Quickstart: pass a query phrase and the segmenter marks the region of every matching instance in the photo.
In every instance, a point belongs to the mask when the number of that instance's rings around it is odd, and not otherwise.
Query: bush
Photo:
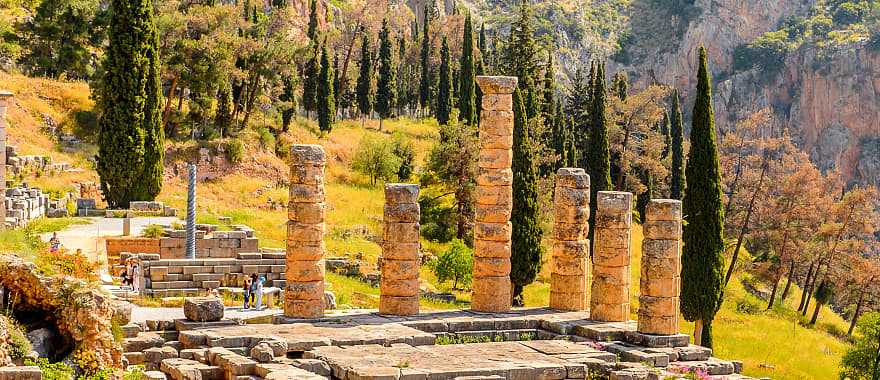
[[[159,238],[163,236],[164,232],[164,227],[160,225],[156,224],[148,224],[141,233],[141,237],[152,238]]]
[[[761,306],[756,303],[751,301],[747,299],[738,299],[736,302],[736,312],[743,314],[754,315],[759,314],[762,310]]]
[[[431,263],[431,269],[441,284],[449,281],[453,282],[452,289],[459,289],[459,286],[466,287],[470,285],[472,279],[473,263],[473,251],[460,240],[454,239],[447,250],[443,252],[435,259]]]
[[[863,380],[876,379],[880,372],[880,368],[876,368],[874,364],[878,362],[880,355],[880,312],[874,312],[862,316],[857,326],[856,340],[853,345],[849,347],[847,351],[844,355],[840,365],[840,379]]]
[[[397,171],[397,177],[399,181],[408,181],[414,172],[414,164],[415,154],[413,145],[408,141],[404,140],[402,136],[397,133],[393,145],[392,152],[399,163]]]
[[[5,318],[7,322],[9,338],[9,354],[12,359],[24,359],[32,350],[32,345],[25,335],[24,331],[14,320],[0,316],[0,318]]]
[[[266,150],[270,150],[274,152],[276,141],[275,137],[272,133],[269,128],[265,127],[261,127],[256,129],[258,134],[260,143],[262,148]]]
[[[399,160],[392,152],[392,145],[386,140],[369,136],[365,136],[360,142],[352,160],[352,168],[356,171],[369,177],[371,185],[376,185],[378,180],[392,178],[396,173],[400,165]]]
[[[63,249],[58,252],[45,252],[41,254],[36,258],[35,263],[39,272],[47,276],[62,275],[70,276],[90,282],[97,282],[99,278],[100,264],[92,261],[79,251],[75,252],[70,252]]]
[[[227,142],[224,147],[226,159],[233,164],[237,164],[241,162],[243,157],[244,149],[244,145],[238,138],[232,139]]]
[[[40,358],[36,361],[29,359],[24,360],[24,364],[28,366],[38,366],[42,373],[42,380],[72,380],[74,376],[74,369],[63,362],[51,363],[45,358]]]

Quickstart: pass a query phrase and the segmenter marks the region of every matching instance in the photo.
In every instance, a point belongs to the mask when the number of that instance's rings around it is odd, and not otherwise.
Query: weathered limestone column
[[[420,262],[419,253],[420,249],[419,236],[420,207],[418,203],[419,186],[411,184],[387,184],[385,188],[384,229],[383,256],[381,262],[380,301],[379,312],[384,315],[416,315],[419,311],[419,276]]]
[[[557,175],[554,200],[555,216],[553,256],[553,264],[551,278],[550,307],[555,309],[573,311],[581,311],[587,308],[590,280],[589,240],[587,240],[589,222],[590,178],[582,168],[562,168],[557,171]]]
[[[512,94],[517,84],[517,77],[502,77],[480,76],[476,78],[483,93],[481,120],[479,130],[480,147],[476,195],[476,221],[474,229],[474,259],[472,309],[476,311],[489,312],[502,312],[509,311],[511,307],[511,288],[510,275],[511,237],[512,227],[510,221],[513,200],[512,189],[513,176],[512,172],[513,120]]]
[[[286,274],[287,286],[285,294],[285,316],[296,318],[317,318],[323,316],[324,304],[324,244],[323,240],[325,229],[324,219],[326,210],[323,180],[326,160],[323,148],[318,145],[294,145],[291,149],[290,195],[289,200]]]
[[[646,334],[661,335],[674,335],[679,333],[679,302],[681,259],[680,254],[682,227],[682,205],[679,200],[652,200],[647,206],[642,249],[639,307],[638,332]]]
[[[0,90],[0,230],[5,228],[6,209],[5,205],[6,183],[6,132],[7,124],[5,118],[7,104],[11,99],[13,95],[11,92]]]
[[[599,192],[597,196],[597,214],[595,218],[593,261],[593,278],[591,300],[591,319],[601,321],[629,321],[629,301],[631,246],[632,193],[610,192]]]

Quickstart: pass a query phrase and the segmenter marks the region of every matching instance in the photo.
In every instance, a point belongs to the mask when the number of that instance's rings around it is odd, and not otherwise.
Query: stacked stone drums
[[[389,184],[385,186],[384,229],[383,256],[381,260],[380,304],[379,309],[380,314],[387,315],[416,315],[419,311],[419,277],[420,259],[419,232],[420,208],[418,203],[419,185],[403,184]]]
[[[599,321],[629,321],[629,301],[631,246],[632,194],[623,192],[598,192],[597,199],[597,213],[595,217],[593,260],[593,278],[591,300],[591,319]]]
[[[474,258],[472,310],[483,312],[502,312],[509,311],[511,306],[510,258],[511,254],[511,237],[512,227],[510,221],[513,200],[512,189],[513,176],[512,172],[513,120],[512,94],[517,84],[517,77],[497,77],[479,76],[477,80],[483,93],[481,118],[479,130],[480,147],[476,194],[476,221],[474,229]]]
[[[589,297],[590,276],[589,243],[587,236],[589,223],[590,179],[583,169],[563,168],[558,170],[554,197],[555,217],[553,255],[553,264],[551,278],[550,307],[558,310],[577,311],[586,310]]]
[[[316,145],[293,145],[290,156],[291,163],[286,266],[285,316],[295,318],[317,318],[323,316],[324,306],[324,250],[325,216],[326,210],[323,180],[326,161],[323,147]]]
[[[639,333],[657,335],[674,335],[679,333],[679,300],[681,261],[680,254],[680,241],[682,225],[682,203],[676,200],[652,200],[647,207],[644,225],[644,235],[641,266],[638,329]]]

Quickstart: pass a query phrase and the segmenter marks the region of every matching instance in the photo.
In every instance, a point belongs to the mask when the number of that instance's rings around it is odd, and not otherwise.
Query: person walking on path
[[[140,284],[141,280],[140,277],[140,266],[137,260],[134,260],[131,268],[131,274],[132,292],[138,293],[140,289]]]
[[[256,296],[256,303],[255,309],[259,311],[262,307],[263,287],[265,279],[262,275],[253,274],[257,278],[254,282],[254,292]]]
[[[251,289],[253,282],[252,277],[248,276],[250,277],[246,277],[243,289],[244,291],[244,300],[243,309],[246,310],[249,308],[249,303],[251,296]]]

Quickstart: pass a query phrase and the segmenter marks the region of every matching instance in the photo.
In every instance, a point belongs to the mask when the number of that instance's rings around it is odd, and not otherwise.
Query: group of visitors
[[[132,258],[126,260],[125,268],[121,274],[122,282],[122,286],[129,286],[133,292],[138,292],[140,288],[140,267],[138,261]]]
[[[254,273],[247,277],[243,288],[244,292],[244,300],[243,309],[246,310],[252,308],[259,311],[262,307],[263,287],[265,280],[264,276]]]

